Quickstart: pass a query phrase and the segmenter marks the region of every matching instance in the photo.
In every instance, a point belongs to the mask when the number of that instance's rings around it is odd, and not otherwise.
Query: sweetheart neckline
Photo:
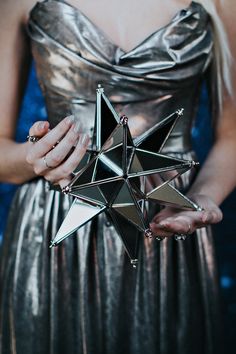
[[[75,6],[65,1],[50,0],[50,1],[46,0],[37,4],[41,4],[45,6],[45,5],[54,3],[66,6],[70,8],[74,11],[77,12],[90,23],[92,27],[96,28],[96,29],[106,40],[109,44],[118,49],[124,54],[126,55],[129,53],[131,53],[141,46],[151,37],[160,32],[173,23],[178,16],[182,11],[186,11],[186,12],[189,10],[195,5],[203,6],[199,3],[196,3],[194,0],[190,2],[190,4],[184,8],[183,8],[176,12],[176,13],[166,25],[162,26],[156,30],[155,30],[149,34],[142,40],[138,41],[138,43],[129,50],[125,50],[118,45],[114,43],[114,42],[110,37],[109,35],[105,33],[103,29],[95,23],[81,10]]]

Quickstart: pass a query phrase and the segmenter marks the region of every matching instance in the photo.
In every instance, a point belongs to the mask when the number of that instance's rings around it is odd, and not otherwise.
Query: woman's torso
[[[213,44],[210,19],[208,15],[200,4],[193,2],[185,9],[179,11],[173,19],[165,26],[158,29],[132,49],[126,52],[112,42],[97,25],[90,20],[78,9],[64,2],[56,1],[45,1],[36,5],[31,12],[29,20],[29,33],[32,40],[32,49],[37,68],[39,80],[45,96],[48,113],[48,118],[52,126],[56,125],[65,115],[73,113],[81,120],[84,130],[91,134],[93,130],[96,90],[98,84],[102,84],[106,93],[119,113],[125,113],[129,118],[129,123],[133,135],[138,135],[177,109],[184,107],[185,113],[176,126],[166,146],[166,150],[172,152],[183,152],[191,149],[191,127],[195,116],[198,100],[200,85],[212,59],[212,50]]]

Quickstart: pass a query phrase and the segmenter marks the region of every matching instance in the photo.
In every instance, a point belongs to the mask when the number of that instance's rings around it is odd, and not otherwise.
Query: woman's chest
[[[167,25],[178,12],[190,5],[190,0],[144,0],[146,1],[128,0],[124,1],[120,0],[99,0],[99,2],[92,0],[67,0],[69,1],[64,1],[85,14],[98,28],[102,30],[106,37],[110,39],[113,44],[127,52],[134,48],[155,31]]]

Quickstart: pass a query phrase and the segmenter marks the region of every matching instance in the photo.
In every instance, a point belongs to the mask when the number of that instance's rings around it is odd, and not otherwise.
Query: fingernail
[[[160,221],[159,226],[165,228],[163,227],[168,227],[169,225],[169,223],[167,222],[161,222]]]
[[[75,133],[79,133],[81,125],[81,122],[80,121],[76,121],[76,122],[73,129]]]
[[[82,134],[80,137],[79,143],[82,145],[87,146],[89,142],[89,136],[86,134]]]
[[[38,130],[43,130],[45,127],[46,123],[44,122],[40,122],[38,128],[40,129]]]
[[[208,213],[204,213],[202,216],[202,220],[204,223],[208,221],[209,217]]]
[[[67,117],[66,120],[67,123],[70,124],[74,123],[75,119],[74,115],[71,115]]]

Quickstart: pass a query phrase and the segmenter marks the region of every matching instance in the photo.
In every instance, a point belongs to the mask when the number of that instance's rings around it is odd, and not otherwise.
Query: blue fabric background
[[[222,207],[224,214],[224,221],[215,227],[215,240],[220,273],[221,288],[224,301],[224,313],[227,354],[234,353],[236,321],[236,269],[235,265],[236,245],[236,191],[225,201]],[[36,77],[34,64],[33,63],[30,73],[26,91],[21,110],[18,122],[16,137],[17,142],[21,142],[25,141],[28,134],[29,127],[37,120],[46,120],[47,117],[43,98]],[[192,132],[193,143],[200,162],[203,162],[211,146],[212,140],[208,102],[207,91],[205,86],[203,86],[199,108],[198,116]],[[4,231],[7,215],[12,198],[17,187],[9,184],[0,184],[0,242]]]

